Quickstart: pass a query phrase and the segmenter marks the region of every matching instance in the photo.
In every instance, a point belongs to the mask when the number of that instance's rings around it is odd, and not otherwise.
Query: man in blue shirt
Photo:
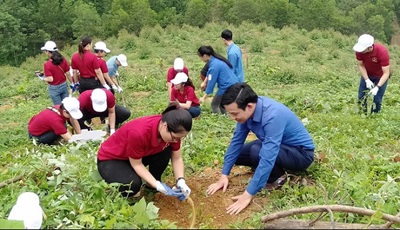
[[[239,82],[244,82],[244,74],[242,62],[242,52],[240,48],[233,42],[232,37],[233,39],[233,34],[230,30],[226,29],[226,30],[222,31],[221,36],[223,42],[227,48],[227,58],[231,64],[232,64],[234,73],[238,78]]]
[[[126,55],[122,54],[117,55],[119,56],[113,56],[109,59],[107,61],[108,74],[111,79],[117,87],[117,91],[120,92],[124,91],[123,90],[119,84],[117,78],[119,75],[118,71],[118,67],[121,66],[125,67],[128,66],[127,59]]]
[[[302,123],[294,113],[284,105],[276,101],[266,97],[259,96],[254,92],[250,86],[245,83],[236,83],[228,88],[223,95],[221,103],[231,118],[238,122],[231,141],[224,158],[224,163],[221,176],[219,181],[209,186],[207,192],[210,196],[222,188],[225,193],[229,182],[228,177],[234,164],[250,166],[256,169],[254,174],[244,193],[238,196],[232,198],[235,202],[226,209],[228,214],[237,214],[249,205],[253,196],[268,184],[274,183],[278,183],[286,174],[285,170],[298,171],[306,170],[310,166],[314,159],[314,146],[312,138]],[[251,130],[257,137],[257,140],[244,144],[247,136]]]

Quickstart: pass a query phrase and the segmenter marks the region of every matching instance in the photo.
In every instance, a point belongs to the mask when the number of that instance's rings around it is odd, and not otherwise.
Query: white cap
[[[362,34],[358,39],[358,43],[353,46],[353,50],[357,52],[362,52],[374,44],[374,40],[373,36],[372,36],[368,34]]]
[[[171,83],[175,85],[182,83],[187,82],[188,78],[188,77],[185,73],[181,72],[179,73],[177,73],[174,79],[171,80]]]
[[[67,110],[71,117],[75,119],[79,119],[82,118],[83,115],[81,111],[80,110],[80,104],[78,100],[76,98],[72,97],[67,97],[62,100],[63,107],[64,105],[65,110]]]
[[[18,196],[16,204],[19,205],[25,206],[25,207],[29,205],[35,205],[35,206],[40,204],[40,202],[39,198],[37,194],[32,192],[23,192]]]
[[[97,112],[104,112],[107,108],[107,97],[106,93],[103,89],[97,88],[92,91],[90,98],[91,98],[92,102],[93,109]]]
[[[41,47],[41,50],[43,51],[47,50],[45,51],[57,51],[57,46],[55,42],[51,41],[47,41],[43,47]]]
[[[124,67],[128,66],[127,59],[127,58],[124,54],[120,54],[117,56],[117,60],[122,64],[120,65]]]
[[[177,70],[181,70],[182,71],[184,67],[184,62],[182,58],[176,58],[174,61],[174,68],[177,72]]]
[[[96,43],[95,44],[94,49],[97,50],[102,50],[106,52],[107,53],[111,52],[109,51],[111,50],[107,49],[106,44],[104,42],[100,41]]]

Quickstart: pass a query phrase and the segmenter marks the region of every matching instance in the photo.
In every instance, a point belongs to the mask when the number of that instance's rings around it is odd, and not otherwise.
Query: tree
[[[104,17],[107,30],[107,35],[117,35],[119,30],[124,29],[131,33],[139,34],[141,29],[145,26],[154,26],[157,22],[157,15],[155,11],[151,9],[149,2],[146,0],[113,0],[110,12]]]
[[[75,19],[71,26],[72,26],[73,33],[74,37],[79,38],[86,36],[97,37],[95,36],[103,37],[105,33],[103,32],[105,27],[102,24],[101,19],[93,5],[89,3],[89,4],[84,2],[80,0],[75,3],[73,11],[75,16]]]
[[[0,43],[2,44],[0,48],[0,63],[5,64],[11,64],[15,65],[20,63],[20,62],[24,57],[24,46],[26,45],[26,41],[22,32],[21,31],[20,24],[19,20],[14,17],[1,9],[0,14]]]
[[[337,17],[338,11],[335,4],[335,0],[328,0],[324,1],[316,0],[299,0],[298,5],[299,10],[298,21],[298,25],[300,28],[304,28],[308,30],[317,29],[327,29],[332,28],[336,24],[334,21]]]
[[[202,27],[208,22],[209,18],[208,8],[206,4],[203,0],[190,0],[188,3],[187,9],[184,18],[184,22],[190,25],[195,26]]]

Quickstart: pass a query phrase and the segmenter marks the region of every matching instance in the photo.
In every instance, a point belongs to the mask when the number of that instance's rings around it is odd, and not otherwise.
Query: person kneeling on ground
[[[189,133],[192,127],[192,117],[188,111],[171,105],[160,115],[152,115],[137,118],[125,124],[104,142],[102,143],[98,152],[97,164],[99,173],[107,183],[121,183],[119,190],[124,197],[129,197],[139,194],[143,179],[147,186],[155,188],[158,191],[170,196],[175,196],[182,201],[189,196],[191,191],[186,184],[184,177],[184,165],[180,148],[182,139]],[[161,181],[161,177],[169,163],[171,158],[174,175],[177,181],[178,190],[174,190]],[[149,166],[148,171],[146,166]]]
[[[227,208],[227,213],[232,214],[237,214],[249,205],[254,195],[267,185],[267,187],[277,188],[283,184],[286,180],[286,174],[285,170],[298,171],[306,170],[312,163],[314,159],[314,151],[315,147],[312,139],[307,130],[297,116],[286,106],[272,99],[257,95],[247,83],[236,83],[228,88],[222,97],[221,104],[226,110],[230,117],[237,122],[236,128],[231,141],[224,158],[224,163],[221,176],[218,182],[210,185],[207,190],[207,194],[211,195],[222,188],[225,193],[229,183],[228,176],[234,164],[250,166],[256,170],[249,184],[243,194],[232,198],[235,202]],[[257,140],[244,144],[247,136],[251,130],[257,137]]]
[[[122,106],[116,104],[116,100],[114,96],[111,91],[101,88],[91,90],[87,90],[80,94],[78,99],[80,102],[80,109],[83,113],[83,117],[79,121],[81,129],[90,129],[85,123],[86,120],[90,120],[95,117],[108,117],[109,121],[109,131],[111,136],[115,131],[116,127],[117,127],[130,117],[130,111],[126,108]]]
[[[81,134],[81,130],[77,119],[81,119],[82,114],[79,108],[79,101],[75,98],[71,97],[67,97],[62,100],[61,105],[56,105],[47,108],[31,118],[28,124],[28,133],[30,139],[34,138],[36,140],[40,143],[47,144],[51,144],[58,140],[62,138],[68,141],[72,136],[67,127],[66,122],[68,119],[77,134]]]
[[[175,76],[175,78],[171,80],[171,82],[174,86],[171,90],[171,102],[174,102],[182,108],[188,110],[194,119],[195,118],[199,116],[201,112],[200,103],[199,105],[199,100],[195,93],[195,87],[192,82],[185,73],[181,72]]]

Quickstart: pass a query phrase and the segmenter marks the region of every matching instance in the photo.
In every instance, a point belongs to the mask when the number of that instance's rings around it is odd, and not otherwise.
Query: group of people
[[[304,171],[313,163],[315,146],[311,136],[299,118],[286,106],[268,97],[260,96],[244,81],[244,77],[240,49],[232,42],[232,31],[224,30],[220,35],[228,48],[228,59],[214,52],[212,46],[201,46],[198,50],[198,57],[206,63],[201,73],[203,81],[200,87],[206,93],[199,100],[195,93],[195,88],[189,77],[189,72],[181,58],[175,59],[174,67],[168,70],[167,82],[170,104],[162,114],[139,117],[124,124],[102,143],[97,153],[97,164],[100,175],[108,183],[121,183],[119,190],[123,196],[130,197],[138,194],[144,181],[145,185],[167,195],[176,197],[180,200],[184,200],[192,193],[184,177],[184,164],[180,147],[182,139],[192,130],[193,118],[201,115],[200,105],[213,91],[215,84],[218,90],[211,103],[212,111],[216,113],[224,113],[237,122],[233,136],[224,157],[224,162],[220,179],[207,188],[207,194],[212,195],[221,190],[226,191],[229,184],[229,175],[234,165],[243,165],[251,167],[255,173],[246,189],[242,194],[232,198],[235,202],[226,208],[228,214],[238,214],[249,205],[253,197],[262,189],[277,189],[285,183],[288,171]],[[389,74],[389,64],[387,50],[381,45],[375,44],[371,35],[362,35],[354,47],[362,77],[360,85],[360,100],[367,87],[376,98],[376,113],[380,108],[380,103],[386,87]],[[100,106],[94,98],[101,94],[104,101],[111,97],[109,104],[114,107],[112,94],[106,89],[97,88],[94,90],[80,93],[86,99],[77,101],[67,96],[60,105],[56,105],[51,109],[45,110],[40,125],[55,117],[60,120],[70,119],[70,124],[79,131],[81,122],[75,120],[90,118],[82,116],[80,106],[91,106],[94,111],[104,111],[108,106]],[[172,188],[161,181],[162,175],[171,160],[177,188]],[[85,89],[94,85],[105,87],[106,82],[93,72],[89,74],[78,69],[82,76],[98,76],[99,82],[81,82]],[[245,143],[246,138],[250,131],[257,136],[256,140]],[[59,126],[56,133],[65,135],[65,126]],[[76,81],[78,64],[73,65],[73,77]],[[83,40],[79,48],[87,47],[89,43]],[[30,135],[34,137],[37,132],[29,129]],[[88,47],[83,55],[91,55]],[[57,110],[58,118],[53,110]],[[76,60],[79,54],[74,54]],[[32,120],[39,120],[35,116]],[[35,129],[40,129],[37,124]]]
[[[128,66],[127,58],[123,53],[116,56],[112,56],[107,62],[103,59],[110,51],[102,41],[97,42],[94,46],[94,53],[92,53],[92,39],[84,36],[78,46],[78,52],[74,53],[71,60],[71,66],[58,50],[56,43],[52,41],[47,41],[41,49],[49,58],[44,65],[44,73],[41,79],[48,84],[48,89],[53,105],[45,109],[32,117],[28,124],[28,131],[29,137],[40,143],[47,144],[57,143],[59,139],[70,140],[73,134],[67,129],[66,121],[72,126],[76,134],[80,134],[82,129],[90,129],[90,125],[92,118],[99,117],[103,119],[108,118],[108,130],[110,134],[113,134],[117,128],[130,117],[131,113],[127,108],[119,105],[116,102],[115,92],[122,92],[123,90],[118,81],[118,66]],[[72,96],[75,91],[79,91],[79,96],[76,98]]]

